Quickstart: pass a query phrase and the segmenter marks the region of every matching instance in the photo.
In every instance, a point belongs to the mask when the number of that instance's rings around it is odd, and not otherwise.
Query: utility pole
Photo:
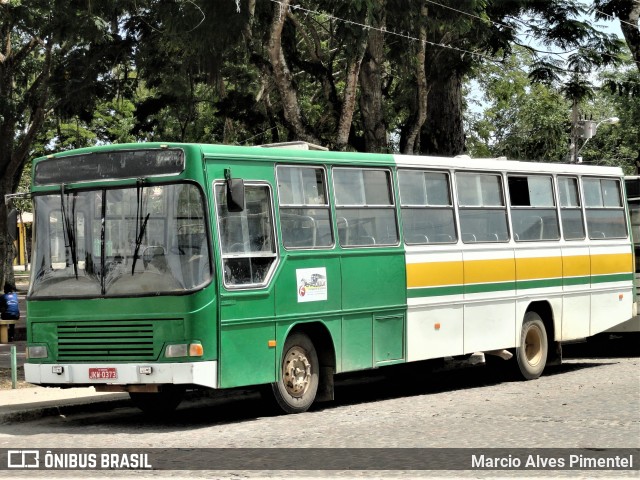
[[[574,99],[572,109],[572,123],[570,145],[570,163],[577,163],[577,152],[578,150],[577,145],[579,134],[578,129],[579,115],[577,99]]]

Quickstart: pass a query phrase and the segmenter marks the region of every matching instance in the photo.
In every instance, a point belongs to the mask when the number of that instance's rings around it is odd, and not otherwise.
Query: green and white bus
[[[278,148],[149,143],[95,147],[52,155],[34,160],[32,191],[35,209],[32,279],[27,301],[28,359],[24,369],[28,383],[62,387],[93,386],[100,391],[126,391],[143,410],[175,408],[184,389],[271,385],[277,403],[288,413],[304,412],[315,401],[332,399],[334,374],[479,352],[514,357],[507,362],[525,379],[536,379],[549,363],[561,361],[561,343],[593,336],[632,317],[634,266],[621,169],[596,166],[530,163],[501,160],[334,152],[283,145]]]

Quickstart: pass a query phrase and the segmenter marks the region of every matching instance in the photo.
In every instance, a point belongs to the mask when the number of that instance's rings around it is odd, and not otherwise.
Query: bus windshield
[[[140,183],[136,186],[127,188],[68,191],[34,197],[36,216],[36,235],[33,255],[34,263],[30,297],[78,297],[151,295],[179,293],[197,288],[209,282],[212,275],[203,197],[200,189],[195,184],[147,185]]]

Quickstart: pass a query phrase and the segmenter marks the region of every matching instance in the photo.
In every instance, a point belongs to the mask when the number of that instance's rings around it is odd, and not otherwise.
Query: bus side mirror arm
[[[32,199],[32,195],[28,192],[27,192],[22,193],[4,194],[4,201],[5,205],[9,206],[14,199],[16,200],[25,199]]]
[[[242,212],[245,208],[245,191],[243,178],[231,178],[231,173],[230,169],[225,169],[224,171],[226,183],[226,192],[227,208],[229,212]]]

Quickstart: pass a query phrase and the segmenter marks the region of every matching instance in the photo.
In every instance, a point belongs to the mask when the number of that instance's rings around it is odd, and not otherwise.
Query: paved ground
[[[228,397],[192,398],[171,415],[150,419],[125,402],[111,406],[98,402],[99,409],[65,410],[31,421],[13,421],[0,426],[0,448],[66,449],[123,447],[137,451],[156,449],[187,449],[198,456],[198,448],[244,448],[273,449],[289,452],[288,462],[305,462],[306,448],[520,448],[530,451],[537,448],[640,448],[640,360],[636,357],[614,357],[571,358],[563,366],[550,368],[540,379],[530,382],[502,382],[496,380],[482,367],[419,375],[409,369],[395,368],[342,379],[337,385],[336,401],[315,407],[305,414],[291,416],[268,414],[259,396],[238,392]],[[176,470],[147,473],[158,478],[274,478],[325,477],[413,478],[420,477],[479,478],[513,477],[590,478],[638,478],[638,472],[588,471],[425,471],[261,471],[245,470],[221,472],[178,470],[192,465],[168,450],[161,460]],[[30,472],[30,476],[67,478],[66,472]],[[92,472],[91,477],[110,478],[123,472]],[[197,456],[194,461],[207,460]]]

